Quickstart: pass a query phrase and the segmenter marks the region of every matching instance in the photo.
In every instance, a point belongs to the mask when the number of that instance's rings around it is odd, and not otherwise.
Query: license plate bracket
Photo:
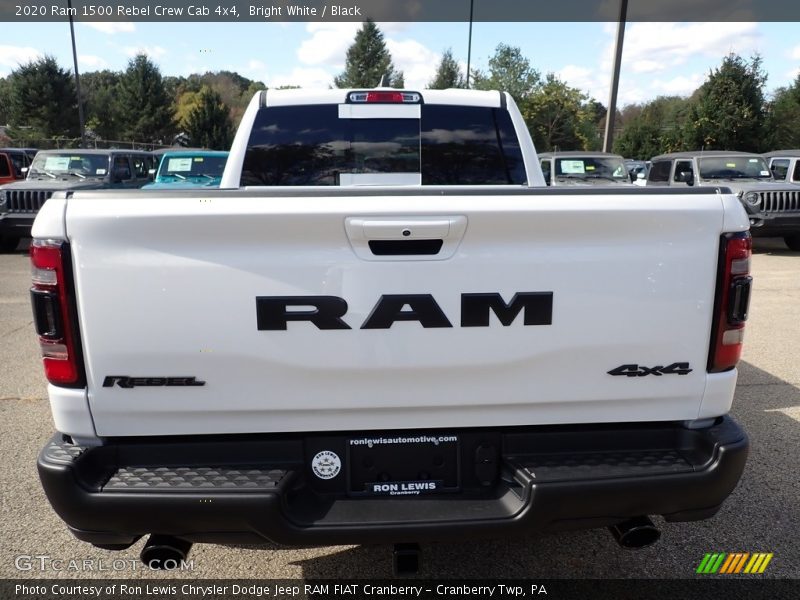
[[[403,496],[414,497],[445,492],[455,492],[460,490],[460,443],[457,435],[409,434],[367,436],[349,439],[347,445],[348,453],[347,460],[348,494],[352,496],[379,496],[394,497]]]

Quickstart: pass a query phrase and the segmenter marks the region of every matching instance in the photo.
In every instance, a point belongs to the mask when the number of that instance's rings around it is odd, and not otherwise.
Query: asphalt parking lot
[[[523,539],[454,544],[425,544],[420,577],[439,578],[692,578],[700,560],[706,552],[771,552],[775,555],[764,576],[800,579],[800,360],[800,253],[791,253],[778,241],[757,239],[753,265],[755,288],[733,413],[751,435],[751,453],[741,483],[714,519],[695,523],[662,523],[662,538],[655,546],[636,551],[619,548],[605,529]],[[127,568],[116,571],[39,570],[37,561],[26,561],[27,556],[46,555],[55,560],[102,559],[107,566],[115,559],[136,560],[143,542],[121,553],[106,552],[74,539],[50,508],[41,489],[35,467],[37,453],[53,431],[28,299],[29,265],[26,251],[20,250],[12,254],[0,254],[0,440],[0,484],[2,491],[0,526],[0,578],[74,577],[237,578],[381,578],[391,575],[391,546],[354,546],[291,550],[199,545],[192,550],[193,570],[166,573]]]

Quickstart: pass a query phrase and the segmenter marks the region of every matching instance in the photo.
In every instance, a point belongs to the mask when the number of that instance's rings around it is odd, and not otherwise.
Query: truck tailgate
[[[73,256],[79,317],[92,415],[99,436],[462,427],[694,419],[704,392],[722,213],[720,194],[512,193],[489,191],[465,193],[403,192],[323,193],[215,192],[206,194],[78,194],[67,202],[66,225]],[[310,319],[285,319],[285,330],[257,317],[257,298],[323,297],[345,311],[338,326],[322,329]],[[539,293],[540,302],[502,320],[478,301],[480,317],[462,315],[463,294],[499,294],[505,304],[522,293]],[[441,254],[375,256],[369,240],[400,244],[404,238],[444,239]],[[609,374],[625,364],[654,369],[645,377]],[[664,373],[652,368],[688,362],[688,368]],[[287,312],[316,306],[311,300],[285,308]]]

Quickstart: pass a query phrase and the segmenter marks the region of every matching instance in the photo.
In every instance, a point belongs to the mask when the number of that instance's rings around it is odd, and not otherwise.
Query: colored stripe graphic
[[[754,553],[752,557],[747,565],[744,570],[744,573],[747,574],[756,572],[755,569],[757,564],[763,559],[761,553]]]
[[[749,553],[743,553],[741,556],[740,560],[738,562],[735,566],[735,568],[733,572],[737,574],[741,572],[745,564],[745,563],[749,556]]]
[[[726,556],[726,553],[718,553],[708,554],[707,552],[697,570],[697,573],[706,574],[712,574],[717,573]]]
[[[706,553],[697,568],[696,573],[701,574],[759,574],[764,573],[767,567],[774,555],[773,553],[751,553]]]
[[[763,573],[765,570],[767,566],[772,559],[774,555],[773,553],[767,553],[764,560],[762,563],[760,568],[759,573]]]
[[[706,572],[705,570],[709,562],[712,555],[710,553],[706,553],[696,571],[696,573],[701,574]]]
[[[709,573],[713,574],[717,572],[726,556],[726,553],[720,553],[716,561],[711,565]]]
[[[728,555],[720,570],[720,574],[726,574],[732,572],[730,571],[732,564],[739,558],[739,554],[733,553]]]

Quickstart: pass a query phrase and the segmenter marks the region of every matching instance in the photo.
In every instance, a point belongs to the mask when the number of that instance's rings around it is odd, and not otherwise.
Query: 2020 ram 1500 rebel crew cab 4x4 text
[[[32,296],[57,433],[39,455],[39,472],[49,500],[77,537],[103,547],[126,548],[141,536],[155,533],[158,549],[196,542],[274,542],[293,545],[418,541],[529,533],[573,527],[617,526],[623,544],[640,545],[657,536],[646,514],[680,522],[711,517],[738,483],[747,452],[747,436],[730,416],[750,287],[748,219],[736,197],[720,189],[546,188],[523,120],[507,93],[381,90],[265,91],[252,100],[235,139],[219,190],[92,192],[53,195],[34,224]]]

